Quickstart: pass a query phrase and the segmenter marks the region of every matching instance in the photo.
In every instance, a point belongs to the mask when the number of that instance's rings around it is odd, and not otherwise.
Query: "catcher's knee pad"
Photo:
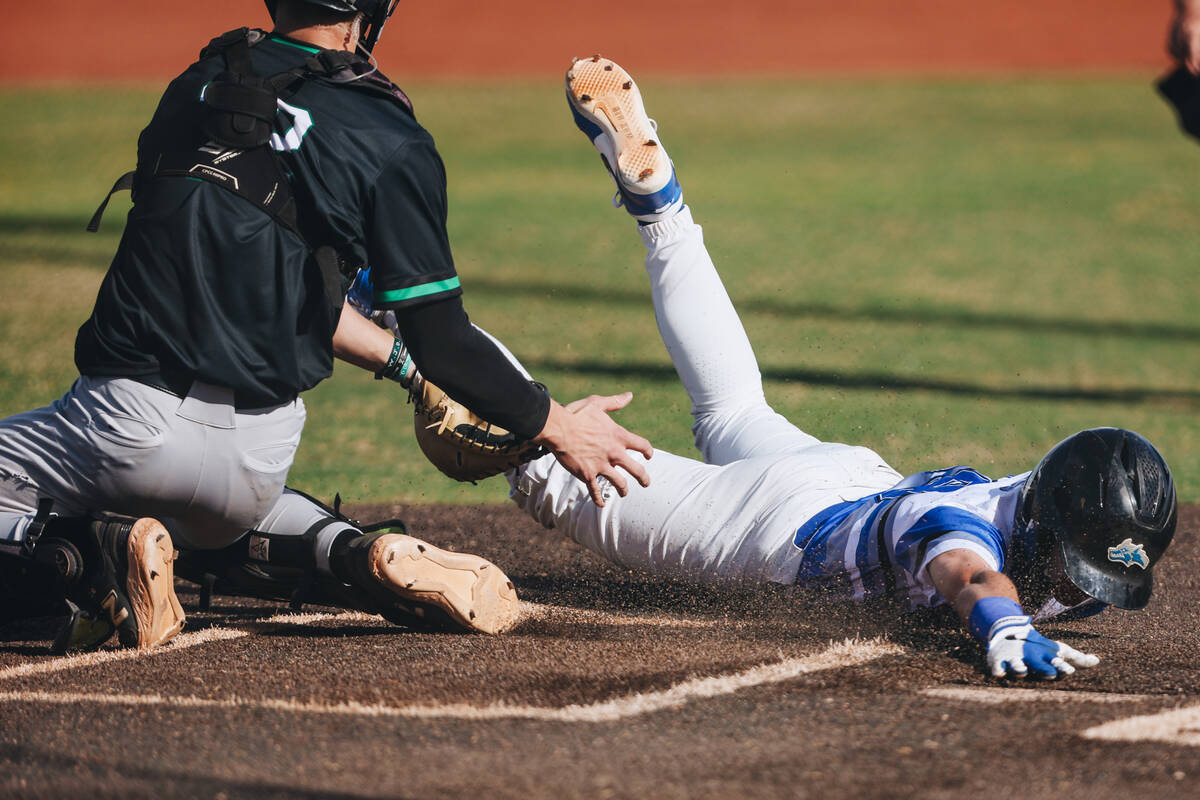
[[[54,569],[28,555],[0,551],[0,623],[11,620],[41,617],[61,616],[67,612],[63,594],[57,580],[57,574]]]

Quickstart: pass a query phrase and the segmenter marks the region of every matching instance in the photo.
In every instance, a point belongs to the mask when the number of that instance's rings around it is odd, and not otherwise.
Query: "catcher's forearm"
[[[469,408],[483,419],[507,429],[522,439],[531,439],[544,429],[550,409],[550,397],[544,390],[534,385],[514,367],[489,338],[471,325],[458,296],[414,307],[397,310],[397,324],[400,335],[422,375],[443,389],[448,395]]]
[[[392,349],[394,338],[391,333],[382,329],[356,311],[347,302],[343,307],[333,339],[334,354],[340,359],[373,372],[379,370],[386,363]]]

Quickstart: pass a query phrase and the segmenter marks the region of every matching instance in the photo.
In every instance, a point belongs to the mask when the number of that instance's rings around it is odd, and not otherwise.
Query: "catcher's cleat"
[[[150,648],[167,642],[182,630],[185,616],[174,590],[174,547],[166,527],[155,519],[102,514],[80,525],[66,519],[47,529],[48,534],[39,541],[35,558],[53,563],[73,612],[53,644],[55,652],[89,651],[100,647],[116,632],[122,647]]]
[[[59,631],[52,646],[52,651],[59,654],[71,652],[89,652],[98,648],[110,639],[115,629],[110,619],[105,615],[98,616],[67,601],[71,612],[66,623]]]
[[[626,71],[610,60],[597,55],[587,59],[576,59],[566,73],[566,92],[576,125],[594,144],[618,187],[613,205],[623,205],[629,213],[641,222],[654,222],[670,217],[683,206],[682,193],[671,162],[658,138],[656,123],[647,117],[638,88]]]
[[[356,537],[348,541],[344,561],[357,584],[378,604],[378,611],[387,619],[407,626],[469,631],[496,634],[511,628],[519,619],[519,605],[515,589],[503,572],[485,559],[474,555],[445,551],[410,536],[392,533],[376,533]]]

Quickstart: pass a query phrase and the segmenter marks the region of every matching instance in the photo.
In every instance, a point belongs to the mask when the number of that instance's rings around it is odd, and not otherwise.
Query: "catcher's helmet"
[[[1075,433],[1052,448],[1027,478],[1021,490],[1015,524],[1018,532],[1031,534],[1039,543],[1038,549],[1057,546],[1066,576],[1080,589],[1100,601],[1125,609],[1140,609],[1146,605],[1152,592],[1152,570],[1173,538],[1177,519],[1176,493],[1171,472],[1162,456],[1146,439],[1131,431],[1113,428],[1096,428]]]
[[[349,14],[360,12],[366,17],[360,43],[364,50],[370,52],[378,41],[385,23],[395,10],[400,0],[300,0],[310,4]],[[278,0],[264,0],[273,21],[275,17]]]

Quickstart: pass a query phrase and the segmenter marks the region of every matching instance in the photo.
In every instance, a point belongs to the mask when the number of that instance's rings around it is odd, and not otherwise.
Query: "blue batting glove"
[[[1046,638],[1033,628],[1030,616],[1024,614],[1020,604],[1010,598],[999,596],[988,596],[977,601],[969,616],[968,626],[972,634],[986,646],[988,667],[994,677],[1014,676],[1025,677],[1031,669],[1040,676],[1051,679],[1074,673],[1076,667],[1092,667],[1099,663],[1098,657],[1078,651],[1065,644]]]
[[[1052,640],[1034,630],[1029,616],[1009,616],[996,621],[989,630],[987,642],[987,662],[992,675],[996,677],[1012,676],[1025,678],[1031,670],[1043,678],[1053,679],[1074,673],[1076,667],[1089,668],[1098,664],[1099,660],[1095,655],[1083,653],[1063,643]]]

